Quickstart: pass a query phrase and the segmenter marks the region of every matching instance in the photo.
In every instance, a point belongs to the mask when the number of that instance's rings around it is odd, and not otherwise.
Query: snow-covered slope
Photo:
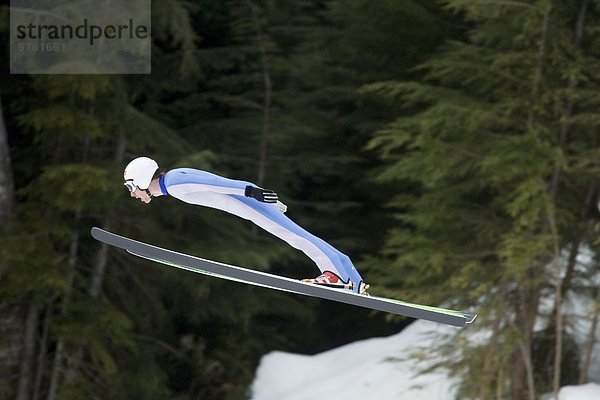
[[[398,334],[389,337],[370,339],[349,344],[336,349],[312,356],[296,355],[279,352],[268,353],[261,361],[252,390],[252,400],[355,400],[373,399],[384,400],[413,400],[417,399],[440,400],[454,400],[456,381],[447,377],[443,372],[436,372],[423,375],[417,375],[420,369],[425,368],[427,364],[406,359],[410,352],[420,346],[428,346],[435,338],[435,334],[446,334],[458,329],[420,320],[413,323]]]
[[[596,400],[600,399],[600,385],[592,383],[587,384],[578,386],[566,386],[561,389],[558,396],[560,398],[557,400]]]
[[[458,328],[417,320],[398,334],[384,338],[375,338],[353,343],[313,356],[298,355],[279,352],[272,352],[262,358],[252,388],[251,400],[363,400],[367,399],[388,400],[455,400],[457,380],[449,377],[442,371],[423,374],[417,374],[428,366],[427,361],[420,361],[409,357],[416,347],[433,347],[436,337],[454,332]],[[594,384],[577,386],[566,386],[561,389],[558,400],[600,400],[600,385]]]

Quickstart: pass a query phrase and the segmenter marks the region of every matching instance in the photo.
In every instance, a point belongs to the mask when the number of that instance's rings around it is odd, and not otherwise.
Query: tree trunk
[[[8,133],[5,123],[1,95],[0,96],[0,234],[6,232],[11,217],[14,211],[15,203],[15,197],[14,180],[8,140]],[[12,361],[10,354],[24,354],[25,350],[16,343],[21,343],[20,336],[23,329],[22,322],[18,309],[11,307],[10,309],[4,310],[0,318],[1,334],[7,332],[11,339],[6,341],[9,345],[5,348],[3,347],[1,353],[8,355],[5,361]],[[0,257],[0,275],[8,266],[5,260]],[[23,362],[25,358],[21,357],[22,374],[26,366]],[[19,381],[19,393],[21,388]]]
[[[542,286],[540,282],[540,277],[543,271],[543,263],[530,269],[530,275],[526,284],[521,285],[517,290],[518,299],[515,320],[510,323],[519,336],[516,348],[512,358],[515,364],[512,369],[512,380],[511,397],[515,400],[521,400],[527,398],[530,400],[536,400],[536,395],[535,382],[533,374],[531,349],[533,340],[533,334],[535,322],[537,317]]]
[[[264,90],[263,115],[259,152],[259,159],[257,183],[260,187],[264,184],[266,173],[268,139],[270,126],[271,99],[272,95],[272,82],[267,60],[267,54],[266,47],[261,25],[260,16],[257,10],[257,6],[253,2],[248,2],[254,23],[256,32],[256,38],[259,48]]]
[[[493,324],[490,338],[487,345],[487,354],[482,367],[484,381],[479,387],[479,391],[478,398],[482,399],[491,398],[494,390],[491,385],[495,378],[497,380],[497,373],[502,370],[500,358],[501,356],[498,350],[504,319],[504,311],[503,313],[504,306],[507,302],[506,298],[507,292],[507,282],[502,282],[500,289],[499,300],[496,307],[496,313]]]
[[[562,366],[562,337],[564,329],[564,325],[562,311],[562,304],[567,293],[571,286],[577,263],[577,258],[580,252],[580,248],[584,233],[583,228],[577,228],[576,237],[572,240],[564,278],[561,277],[561,269],[557,267],[557,272],[554,309],[552,314],[555,318],[555,335],[556,339],[554,359],[553,380],[553,389],[554,397],[557,398],[561,385],[560,379]],[[590,184],[579,214],[578,225],[583,225],[588,217],[588,211],[593,199],[594,189],[593,181]],[[556,248],[555,253],[559,253]],[[558,254],[554,257],[559,258]],[[552,233],[556,236],[556,232]]]
[[[558,393],[560,389],[561,364],[562,360],[563,326],[562,304],[563,298],[561,271],[560,265],[556,265],[557,277],[555,296],[555,332],[555,340],[553,378],[553,389],[554,397],[558,400]],[[553,211],[548,210],[549,212],[550,225],[554,244],[554,262],[559,263],[560,259],[559,240]],[[575,259],[578,252],[578,244],[572,248],[571,251],[571,258]]]
[[[42,383],[47,366],[47,346],[50,327],[50,321],[53,310],[52,303],[46,307],[42,335],[39,348],[37,360],[37,372],[33,389],[32,400],[38,400],[40,397]]]
[[[95,262],[87,292],[91,298],[96,299],[100,297],[103,281],[106,273],[108,250],[108,245],[104,243],[101,243],[96,257]],[[84,347],[80,347],[75,350],[68,370],[65,375],[67,381],[73,379],[76,375],[77,370],[81,364],[84,354]],[[126,144],[126,139],[122,136],[120,136],[117,142],[114,158],[117,163],[122,164],[125,156]],[[103,229],[110,230],[111,215],[110,212],[101,225]]]
[[[596,289],[597,293],[594,305],[593,306],[593,318],[591,324],[585,351],[584,354],[584,358],[580,372],[578,383],[579,385],[586,383],[594,347],[596,342],[596,336],[598,324],[600,313],[600,289]]]
[[[90,284],[88,288],[88,294],[93,298],[98,298],[100,294],[104,278],[106,273],[108,249],[108,244],[102,243],[98,252],[93,272],[92,273]],[[122,165],[125,157],[126,143],[127,143],[125,137],[121,135],[118,139],[115,150],[114,156],[114,160],[118,165]],[[109,213],[103,222],[102,227],[106,230],[110,230],[112,216]]]
[[[537,396],[536,394],[534,378],[533,371],[531,352],[531,341],[519,340],[519,346],[525,367],[526,372],[527,384],[528,400],[536,400]]]
[[[555,320],[556,329],[555,333],[556,339],[553,375],[553,389],[554,397],[558,399],[558,394],[561,384],[560,380],[562,363],[562,337],[563,329],[562,306],[563,299],[566,287],[565,283],[570,286],[571,276],[574,270],[576,260],[579,249],[580,239],[578,238],[572,243],[572,247],[565,282],[561,278],[561,270],[558,268],[555,305]],[[568,94],[567,103],[562,114],[560,129],[559,144],[560,148],[564,150],[566,149],[569,127],[568,122],[572,115],[574,103],[572,92],[577,87],[577,80],[571,77],[568,84],[567,96]],[[584,26],[589,0],[582,0],[575,28],[575,45],[578,46],[581,42],[583,36]],[[561,169],[558,163],[556,163],[551,183],[550,192],[553,201],[558,190]],[[557,234],[553,216],[550,216],[552,232],[557,242]],[[559,253],[558,244],[555,243],[555,258],[559,259]],[[582,216],[586,216],[588,206],[583,208]],[[587,206],[588,201],[587,198],[591,198],[591,193],[589,192],[584,202]]]
[[[512,358],[516,364],[512,370],[511,385],[511,395],[514,400],[520,400],[526,398],[525,392],[529,400],[535,400],[537,396],[535,386],[535,382],[533,374],[531,349],[535,322],[537,317],[543,282],[541,278],[544,273],[546,262],[540,259],[536,264],[530,267],[524,284],[518,283],[517,294],[517,307],[515,321],[513,321],[513,327],[519,335],[517,346]],[[531,87],[531,105],[528,111],[527,123],[528,129],[532,127],[535,121],[534,109],[534,103],[539,95],[545,62],[551,4],[544,10],[539,42],[537,64],[533,72]]]
[[[59,339],[56,346],[52,370],[50,379],[50,383],[47,400],[56,400],[65,356],[65,345],[64,340]],[[77,258],[79,243],[79,230],[74,230],[70,247],[68,264],[69,266],[69,274],[67,279],[68,291],[62,301],[61,311],[60,315],[66,315],[70,302],[70,296],[69,294],[72,290],[75,277],[75,270],[77,262]],[[75,217],[75,223],[78,224],[82,214],[78,212]]]
[[[543,70],[546,48],[546,44],[548,32],[549,19],[551,8],[549,5],[544,13],[540,42],[538,50],[538,62],[533,74],[531,93],[532,102],[539,94],[539,89]],[[530,126],[534,123],[534,107],[530,106],[528,112],[527,124]]]
[[[257,6],[252,1],[248,1],[248,6],[250,9],[255,28],[256,38],[259,48],[261,69],[263,82],[264,93],[263,108],[262,107],[263,114],[260,140],[259,147],[259,159],[257,175],[257,185],[263,187],[266,178],[267,160],[268,141],[270,125],[271,100],[272,92],[272,84],[271,75],[268,66],[267,54],[263,30]],[[251,315],[245,312],[243,327],[244,331],[249,335],[251,330]],[[256,225],[252,225],[252,233],[256,239],[258,233],[258,229]],[[249,285],[246,290],[251,297],[255,289]]]
[[[3,113],[2,100],[0,95],[0,229],[7,226],[10,217],[14,209],[15,200],[14,195],[14,184],[8,139],[8,134],[4,120]]]
[[[39,319],[39,312],[37,306],[30,304],[27,308],[27,313],[25,321],[25,330],[23,336],[23,342],[18,384],[16,400],[29,400],[31,397],[35,373],[35,361],[36,339],[36,335]]]
[[[65,315],[68,311],[70,300],[70,295],[75,279],[78,256],[80,233],[78,228],[82,217],[82,211],[78,210],[75,214],[74,221],[74,229],[71,240],[68,263],[69,267],[69,274],[67,279],[67,283],[69,290],[63,300],[61,308],[61,315]],[[59,339],[57,343],[55,353],[49,387],[47,400],[55,400],[59,389],[65,356],[65,345],[64,340]],[[90,136],[86,133],[82,150],[81,162],[86,162],[88,157],[90,145]],[[93,111],[93,103],[89,109],[90,115]],[[71,101],[74,106],[74,99]]]

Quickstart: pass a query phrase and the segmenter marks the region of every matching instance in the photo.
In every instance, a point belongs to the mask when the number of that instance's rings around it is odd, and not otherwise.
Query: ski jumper
[[[321,272],[330,271],[337,275],[345,282],[350,281],[356,283],[354,290],[358,291],[362,278],[348,257],[323,240],[306,231],[282,213],[274,203],[264,203],[244,195],[246,186],[257,186],[248,182],[229,179],[207,172],[188,168],[172,169],[159,179],[160,187],[163,195],[169,195],[187,203],[209,207],[221,210],[251,221],[261,228],[285,241],[293,247],[303,252],[316,263]]]

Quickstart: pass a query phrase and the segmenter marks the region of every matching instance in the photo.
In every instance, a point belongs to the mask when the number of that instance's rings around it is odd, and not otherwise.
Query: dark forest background
[[[533,399],[564,384],[587,382],[599,316],[598,259],[600,216],[597,208],[600,171],[600,2],[593,0],[442,0],[153,0],[152,5],[152,75],[10,75],[8,55],[9,6],[0,9],[0,398],[24,400],[113,399],[246,399],[260,357],[273,349],[311,354],[356,340],[399,332],[410,320],[333,303],[207,278],[147,262],[99,244],[88,235],[95,225],[149,243],[202,257],[297,278],[313,277],[319,272],[306,257],[244,221],[219,212],[160,197],[147,206],[131,199],[122,184],[123,167],[136,156],[149,155],[164,168],[194,167],[277,190],[293,220],[349,255],[371,286],[371,294],[479,312],[477,324],[440,343],[439,363],[461,377],[460,399]],[[577,342],[568,326],[577,321],[587,320],[586,340]],[[566,305],[574,295],[591,306],[575,316]],[[483,331],[483,341],[462,340]]]

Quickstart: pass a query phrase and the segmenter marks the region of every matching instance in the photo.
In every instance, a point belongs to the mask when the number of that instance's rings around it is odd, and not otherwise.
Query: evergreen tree
[[[544,370],[561,366],[560,346],[556,363],[534,365],[537,358],[549,349],[537,347],[535,324],[539,317],[564,332],[560,321],[542,311],[539,303],[564,268],[561,255],[564,248],[579,253],[574,241],[589,241],[591,212],[590,195],[597,190],[587,152],[598,147],[597,136],[591,133],[593,106],[599,99],[593,78],[598,60],[594,48],[576,35],[592,28],[596,10],[585,1],[569,6],[557,2],[485,3],[470,0],[445,2],[449,8],[462,14],[468,27],[464,40],[449,42],[435,57],[420,66],[423,81],[385,82],[370,85],[367,89],[398,100],[403,108],[402,116],[380,132],[371,143],[390,164],[379,179],[395,182],[413,182],[413,191],[399,193],[393,203],[398,210],[398,227],[391,231],[384,255],[392,261],[396,272],[387,278],[393,293],[411,293],[417,301],[447,301],[451,298],[457,307],[475,303],[483,317],[478,324],[491,331],[487,344],[470,349],[456,367],[463,368],[464,380],[461,396],[471,398],[491,398],[495,395],[534,399],[540,391],[555,390],[562,381],[543,378]],[[559,345],[566,339],[553,335]]]
[[[126,199],[115,195],[123,189],[118,180],[123,167],[123,153],[128,140],[136,144],[138,151],[163,139],[166,153],[175,151],[178,141],[173,137],[166,141],[168,129],[134,107],[131,102],[136,101],[135,81],[130,85],[119,77],[93,76],[40,76],[31,80],[23,79],[18,82],[20,89],[7,85],[17,96],[9,104],[10,113],[8,119],[15,144],[14,156],[18,193],[17,219],[3,246],[3,257],[10,266],[3,274],[0,284],[3,305],[20,308],[25,322],[18,379],[14,393],[18,399],[41,398],[88,398],[102,387],[113,387],[123,376],[122,383],[128,382],[121,367],[132,363],[138,347],[132,337],[136,315],[125,315],[111,300],[111,288],[102,289],[106,266],[106,251],[98,251],[87,235],[90,226],[101,214],[105,223],[117,215],[135,216],[122,205]],[[139,380],[148,380],[158,369],[158,362],[151,351],[147,370],[137,370]],[[145,399],[164,393],[164,385],[147,386]],[[119,398],[114,394],[104,393],[105,398]]]
[[[597,250],[597,117],[598,56],[594,36],[598,6],[586,0],[565,4],[556,1],[490,2],[460,0],[440,2],[394,1],[235,0],[231,1],[153,0],[153,74],[149,76],[1,76],[0,91],[12,166],[0,170],[0,194],[7,171],[14,175],[16,206],[0,252],[0,303],[6,319],[0,321],[1,348],[12,350],[19,362],[7,363],[0,386],[0,397],[63,399],[98,398],[175,398],[238,399],[244,396],[260,356],[269,350],[317,351],[374,334],[390,333],[406,322],[384,326],[384,316],[359,309],[252,288],[157,266],[92,241],[87,232],[95,225],[178,251],[299,278],[317,273],[308,258],[240,219],[162,197],[145,206],[130,199],[119,180],[125,163],[140,155],[153,156],[163,168],[196,167],[273,188],[290,207],[289,217],[350,255],[376,293],[428,303],[445,301],[456,307],[477,303],[481,329],[490,329],[489,341],[461,348],[463,357],[451,365],[465,378],[460,396],[475,398],[533,396],[574,380],[577,359],[565,327],[569,323],[561,304],[574,290],[592,292],[594,271],[576,268],[577,256],[586,248]],[[540,308],[540,300],[552,298],[552,311]],[[543,333],[534,329],[534,321],[548,321]],[[7,32],[7,18],[0,19],[0,32]],[[0,119],[0,155],[5,149]],[[0,69],[6,72],[8,60],[0,59]],[[13,332],[23,332],[16,345]]]

